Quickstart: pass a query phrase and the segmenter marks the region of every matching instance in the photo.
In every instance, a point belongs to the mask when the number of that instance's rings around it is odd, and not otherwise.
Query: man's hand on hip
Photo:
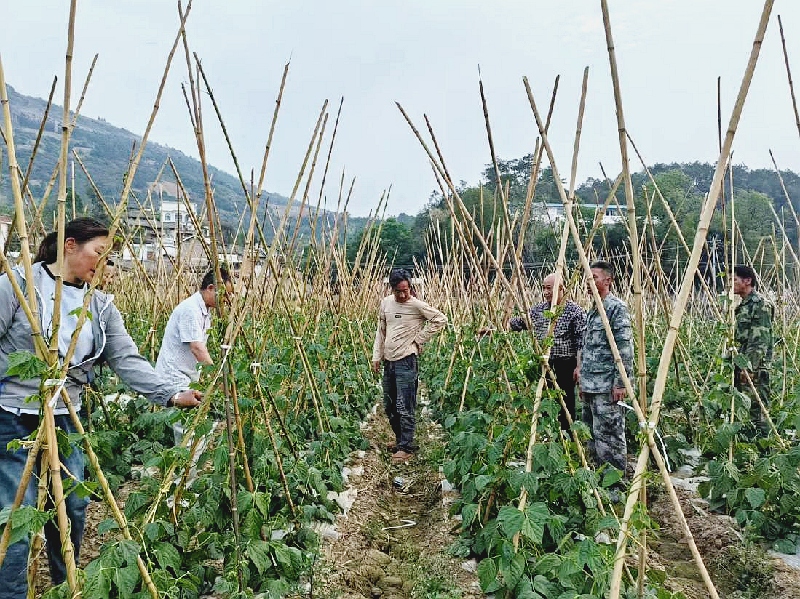
[[[626,395],[626,389],[623,387],[614,387],[612,391],[612,403],[616,403],[624,399]]]

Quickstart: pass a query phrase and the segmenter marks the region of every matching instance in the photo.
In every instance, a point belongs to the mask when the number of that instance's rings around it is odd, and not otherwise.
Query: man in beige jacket
[[[377,374],[383,361],[384,408],[395,437],[395,443],[391,445],[393,463],[404,462],[411,458],[416,447],[413,442],[416,422],[415,417],[417,398],[418,372],[417,358],[424,344],[448,323],[445,315],[412,295],[409,272],[403,269],[392,270],[388,280],[393,293],[382,300],[379,309],[379,320],[373,348],[372,369]]]

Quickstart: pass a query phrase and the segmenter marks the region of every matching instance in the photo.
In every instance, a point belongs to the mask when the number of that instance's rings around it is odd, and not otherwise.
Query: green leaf
[[[83,587],[83,597],[109,597],[111,589],[111,576],[112,570],[109,569],[99,568],[90,575],[87,566],[86,576],[86,580]]]
[[[47,364],[35,355],[30,352],[22,350],[9,354],[6,376],[15,376],[22,380],[34,379],[43,377],[47,370]]]
[[[482,590],[487,591],[491,584],[497,581],[497,568],[493,558],[486,558],[478,564],[477,572]]]
[[[133,491],[128,497],[125,503],[125,513],[129,518],[134,515],[143,508],[149,505],[150,499],[147,494],[140,491]]]
[[[465,505],[462,509],[462,523],[464,528],[468,528],[476,518],[478,511],[479,505],[472,503]]]
[[[536,474],[532,472],[519,473],[520,474],[516,483],[524,487],[527,491],[530,496],[534,496],[537,492],[539,487],[539,482]]]
[[[781,553],[789,555],[795,555],[797,548],[797,544],[794,542],[784,538],[776,541],[773,546],[774,550]]]
[[[655,568],[652,568],[647,571],[647,576],[649,580],[661,586],[667,579],[667,574],[666,570],[659,570]]]
[[[158,539],[161,531],[161,525],[155,522],[151,522],[144,526],[144,534],[146,538],[150,541],[154,541]]]
[[[509,539],[521,531],[525,522],[525,514],[515,507],[511,506],[504,506],[500,511],[497,518],[500,524],[502,529]]]
[[[509,562],[501,561],[500,570],[504,586],[507,588],[512,588],[516,586],[524,572],[526,561],[525,554],[522,552],[517,552]]]
[[[294,579],[298,577],[302,568],[302,554],[299,549],[281,544],[274,544],[274,550],[275,558],[284,574],[287,578]]]
[[[475,479],[475,486],[476,490],[480,491],[486,487],[492,480],[493,477],[488,475],[478,475]]]
[[[513,592],[514,599],[542,599],[542,595],[534,591],[531,580],[523,578],[517,585]]]
[[[270,580],[266,583],[267,593],[264,597],[264,599],[277,599],[285,597],[289,591],[289,584],[283,579],[276,579],[274,580]],[[231,593],[231,596],[235,596],[235,593]]]
[[[573,553],[561,562],[558,572],[558,578],[561,585],[567,588],[575,588],[575,583],[573,578],[577,578],[578,573],[584,578],[585,574],[573,556]]]
[[[533,587],[535,591],[547,599],[554,599],[557,595],[558,591],[558,587],[546,577],[538,573],[534,578],[533,583]]]
[[[181,572],[181,558],[179,552],[173,545],[165,542],[160,542],[155,544],[153,551],[158,562],[162,569],[172,568],[176,572]]]
[[[137,562],[140,550],[139,544],[132,540],[121,540],[118,545],[118,552],[125,562],[129,564],[133,564]]]
[[[79,318],[81,313],[83,312],[83,307],[81,306],[74,309],[67,314],[74,317]],[[91,321],[93,317],[90,311],[86,309],[86,318],[90,321]]]
[[[262,492],[255,492],[255,504],[260,513],[266,518],[270,516],[270,510],[269,506],[271,498],[270,494]]]
[[[46,522],[51,519],[51,514],[37,510],[34,506],[20,506],[11,517],[11,523],[12,529],[9,544],[13,544],[41,530]],[[10,507],[6,507],[0,513],[0,523],[7,522],[10,511]]]
[[[750,504],[753,509],[757,509],[764,504],[766,498],[766,494],[764,489],[758,488],[747,488],[744,492],[745,497]]]
[[[602,487],[606,488],[610,487],[622,479],[623,472],[615,468],[610,468],[605,471],[602,482]]]
[[[119,591],[119,597],[131,597],[140,578],[140,573],[135,562],[126,567],[113,570],[113,581]]]
[[[562,560],[557,554],[549,553],[550,554],[545,554],[540,558],[537,561],[534,569],[537,574],[547,575],[551,575],[557,572],[560,566]]]
[[[615,516],[611,515],[606,515],[601,518],[598,522],[596,527],[598,531],[600,530],[609,529],[615,531],[619,529],[619,521]]]
[[[118,523],[112,518],[109,518],[99,523],[98,528],[98,534],[102,535],[112,530],[118,529],[119,527]]]
[[[545,525],[550,518],[549,510],[545,504],[541,502],[537,502],[528,506],[525,511],[525,523],[521,531],[524,536],[537,545],[542,543]]]
[[[733,441],[734,437],[741,427],[741,425],[737,423],[724,422],[715,429],[713,440],[713,449],[718,454],[726,452],[729,446]],[[726,461],[722,466],[725,469],[731,469],[731,473],[735,471],[735,466],[730,462]],[[735,478],[738,479],[738,473],[736,473]]]
[[[259,573],[262,574],[273,565],[270,555],[270,547],[267,542],[256,539],[250,542],[247,547],[245,553],[250,559],[256,567]]]
[[[580,567],[587,566],[593,574],[598,574],[602,568],[602,555],[596,542],[590,539],[585,539],[578,545],[578,563]]]

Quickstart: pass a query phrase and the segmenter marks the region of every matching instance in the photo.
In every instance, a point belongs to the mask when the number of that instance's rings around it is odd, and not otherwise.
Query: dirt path
[[[447,514],[453,499],[452,493],[442,493],[442,476],[439,472],[443,451],[441,429],[428,418],[424,409],[418,423],[417,441],[421,447],[415,458],[404,465],[393,465],[385,446],[392,436],[387,422],[379,411],[368,420],[362,433],[372,446],[349,464],[351,487],[358,490],[355,501],[346,514],[337,518],[338,539],[325,543],[320,562],[316,568],[312,596],[321,599],[449,599],[482,597],[475,574],[464,569],[465,560],[448,555],[447,549],[457,538],[458,522]]]

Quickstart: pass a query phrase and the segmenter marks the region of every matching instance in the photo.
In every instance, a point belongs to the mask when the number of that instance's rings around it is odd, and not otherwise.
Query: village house
[[[533,210],[535,217],[539,220],[547,222],[557,222],[565,220],[564,203],[548,203],[535,206]],[[624,222],[627,212],[627,207],[623,205],[609,204],[602,218],[602,224],[607,225],[611,225]],[[584,214],[591,214],[594,216],[603,209],[603,204],[585,203],[578,205]]]
[[[175,183],[154,183],[149,185],[147,201],[127,209],[126,228],[131,242],[130,246],[123,249],[120,257],[123,265],[130,265],[135,259],[141,262],[148,270],[180,263],[184,268],[195,271],[205,270],[209,265],[208,254],[210,244],[208,230],[195,205],[187,198],[180,197],[180,190]],[[232,254],[220,255],[219,260],[234,266],[242,262],[238,255]]]

